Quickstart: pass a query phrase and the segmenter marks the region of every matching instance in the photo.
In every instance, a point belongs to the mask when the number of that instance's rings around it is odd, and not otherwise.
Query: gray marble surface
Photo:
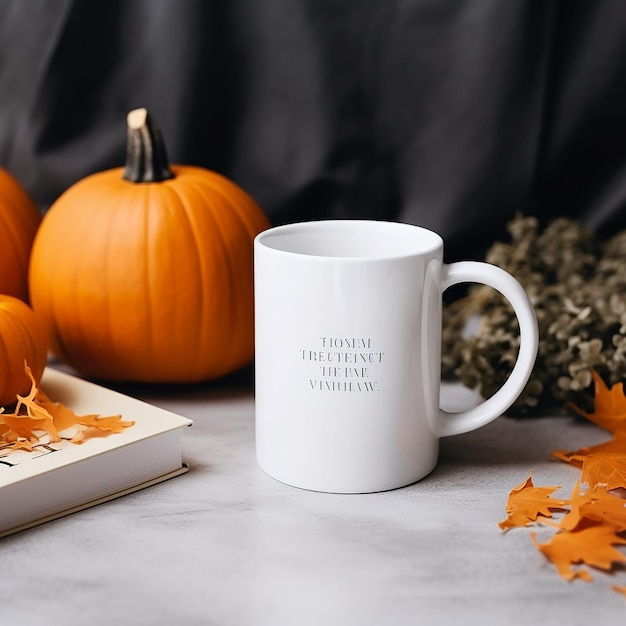
[[[504,534],[499,528],[508,492],[533,470],[537,485],[562,485],[567,496],[579,473],[549,456],[553,448],[578,448],[607,438],[600,430],[567,417],[500,419],[476,432],[442,440],[440,466],[417,485],[372,495],[337,495],[308,492],[283,485],[266,476],[256,465],[254,450],[254,403],[250,380],[246,375],[227,382],[183,389],[126,389],[130,394],[194,419],[194,426],[183,434],[184,455],[191,472],[165,483],[1,540],[0,553],[2,568],[0,624],[14,626],[40,624],[72,626],[173,624],[202,625],[455,625],[461,624],[506,625],[552,623],[622,625],[626,616],[626,600],[610,589],[611,584],[626,584],[626,568],[613,577],[598,573],[593,583],[564,581],[532,545],[528,529],[516,529]],[[442,391],[447,406],[462,405],[468,398],[453,386]]]

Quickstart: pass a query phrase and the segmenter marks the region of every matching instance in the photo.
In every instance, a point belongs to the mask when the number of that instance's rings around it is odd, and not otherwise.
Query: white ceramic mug
[[[503,269],[481,262],[443,263],[443,241],[438,234],[417,226],[394,222],[347,220],[331,220],[296,223],[268,229],[255,238],[255,319],[256,331],[255,382],[257,460],[263,471],[281,482],[311,490],[341,493],[365,493],[397,488],[420,480],[434,469],[438,459],[439,438],[479,428],[505,412],[523,390],[534,364],[538,346],[538,328],[533,308],[522,286]],[[500,291],[512,304],[520,325],[520,349],[514,369],[500,391],[470,410],[452,414],[439,409],[442,291],[458,282],[482,282]]]

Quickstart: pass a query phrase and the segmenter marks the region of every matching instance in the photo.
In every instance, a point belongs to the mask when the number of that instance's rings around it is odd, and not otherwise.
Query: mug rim
[[[425,227],[400,221],[365,219],[321,219],[298,221],[271,227],[257,234],[254,239],[254,246],[270,253],[288,256],[322,260],[326,259],[346,261],[379,261],[387,259],[397,259],[423,256],[443,248],[443,238],[437,233]],[[384,234],[401,234],[405,238],[403,244],[392,248],[388,246],[385,250],[371,254],[314,253],[301,250],[287,249],[287,238],[293,243],[293,237],[305,235],[319,236],[322,232],[340,234],[356,228],[359,228],[371,235],[380,237]],[[275,239],[275,245],[271,245],[270,239]],[[283,238],[283,246],[277,244]],[[379,240],[375,245],[382,245]]]

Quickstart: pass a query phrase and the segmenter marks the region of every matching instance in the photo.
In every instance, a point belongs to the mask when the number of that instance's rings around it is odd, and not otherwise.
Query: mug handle
[[[462,261],[443,266],[442,286],[443,290],[462,282],[482,283],[499,291],[511,304],[517,317],[520,331],[520,347],[515,365],[504,385],[491,397],[471,409],[455,413],[439,410],[439,437],[461,434],[476,429],[490,422],[505,412],[516,400],[524,388],[531,374],[538,351],[539,335],[537,320],[531,301],[523,288],[513,276],[497,266],[482,262]]]

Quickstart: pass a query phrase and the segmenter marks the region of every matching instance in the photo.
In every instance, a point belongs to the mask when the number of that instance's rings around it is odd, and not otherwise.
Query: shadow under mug
[[[443,239],[432,231],[410,224],[364,220],[332,220],[295,223],[268,229],[257,236],[254,243],[255,281],[255,408],[257,461],[265,473],[286,484],[311,490],[340,493],[367,493],[402,487],[422,479],[436,467],[440,437],[459,434],[481,427],[505,412],[521,393],[532,371],[538,348],[538,328],[533,308],[522,286],[506,271],[484,262],[443,263]],[[439,408],[442,292],[458,282],[482,282],[501,292],[510,302],[519,320],[520,348],[514,368],[504,385],[490,398],[464,412],[448,413]]]

